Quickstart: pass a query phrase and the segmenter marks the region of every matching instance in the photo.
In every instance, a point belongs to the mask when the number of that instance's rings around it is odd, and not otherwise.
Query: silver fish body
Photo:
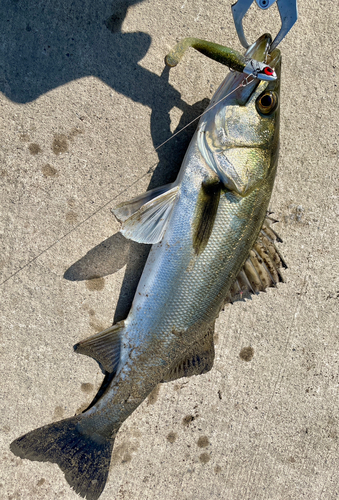
[[[123,204],[116,212],[124,222],[122,232],[127,236],[143,242],[158,240],[152,247],[129,314],[125,321],[79,344],[78,351],[91,355],[115,375],[102,397],[86,412],[72,419],[38,429],[16,440],[12,445],[12,450],[21,457],[57,462],[71,485],[79,494],[91,499],[98,498],[106,482],[110,457],[115,435],[122,423],[148,395],[159,382],[169,380],[174,369],[210,332],[232,286],[256,241],[265,219],[276,172],[279,131],[280,52],[276,49],[271,55],[267,54],[270,39],[265,34],[247,51],[246,56],[264,61],[267,55],[279,78],[274,82],[254,80],[244,87],[238,86],[245,81],[244,75],[234,73],[227,76],[200,122],[185,156],[177,181],[172,185],[144,199],[140,197],[129,204]],[[66,447],[79,450],[70,473],[69,464],[64,456]],[[205,224],[204,216],[211,217],[211,225]],[[84,468],[84,460],[94,462]],[[63,445],[66,437],[71,444]]]
[[[98,412],[104,413],[109,433],[116,427],[117,415],[112,415],[112,401],[119,406],[119,422],[123,421],[147,396],[154,386],[163,380],[168,370],[180,360],[193,343],[203,337],[218,315],[224,303],[225,297],[246,259],[257,238],[265,218],[276,172],[279,124],[279,112],[277,107],[273,116],[260,116],[254,103],[267,87],[269,83],[255,80],[246,87],[242,87],[216,106],[213,105],[240,85],[245,79],[241,74],[231,74],[225,80],[212,100],[209,109],[202,118],[185,156],[176,184],[179,187],[162,241],[153,245],[137,289],[131,310],[124,323],[120,361],[112,384],[100,401],[84,415],[83,429],[87,432],[95,430]],[[223,183],[212,231],[205,249],[197,255],[193,241],[194,227],[202,184],[215,176],[221,177]],[[252,49],[256,58],[268,43],[264,36]],[[277,50],[272,59],[280,74],[280,55]],[[270,85],[279,90],[279,81]]]

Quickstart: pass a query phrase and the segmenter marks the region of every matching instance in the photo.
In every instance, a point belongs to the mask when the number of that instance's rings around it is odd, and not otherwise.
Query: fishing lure
[[[231,70],[250,75],[260,80],[269,81],[273,81],[277,79],[277,76],[273,68],[263,62],[247,57],[232,49],[215,43],[196,38],[192,38],[188,37],[180,41],[170,52],[165,59],[165,63],[170,67],[176,66],[182,58],[187,49],[191,47],[208,57],[215,60],[220,63],[229,67]]]

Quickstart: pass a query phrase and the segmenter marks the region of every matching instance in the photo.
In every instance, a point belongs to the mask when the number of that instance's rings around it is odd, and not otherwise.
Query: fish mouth
[[[272,38],[269,33],[265,33],[256,40],[247,50],[245,54],[245,58],[250,58],[269,65],[277,72],[277,67],[281,57],[280,51],[278,49],[274,49],[271,53],[270,49],[272,42]],[[277,74],[278,78],[280,77],[280,74]]]
[[[265,33],[256,40],[247,50],[244,57],[254,59],[260,62],[266,62],[267,57],[269,53],[270,46],[272,42],[272,38],[270,34]]]
[[[270,79],[261,79],[267,81],[268,87],[266,88],[274,88],[276,90],[280,88],[281,65],[281,54],[279,49],[275,49],[270,53],[270,49],[272,42],[272,38],[269,33],[265,33],[258,38],[246,51],[244,55],[246,59],[253,59],[259,62],[269,65],[274,70],[275,77],[271,82]],[[237,96],[237,104],[241,106],[246,105],[258,86],[260,82],[258,79],[252,79],[247,85],[241,89]],[[245,81],[247,75],[243,75],[243,80]]]
[[[216,172],[214,154],[215,148],[225,149],[225,145],[227,141],[227,148],[230,149],[230,136],[226,129],[225,124],[227,108],[246,107],[260,84],[262,90],[273,91],[279,93],[280,89],[281,61],[281,55],[280,50],[275,49],[270,53],[270,49],[272,42],[271,34],[265,33],[256,40],[246,51],[244,55],[246,59],[253,59],[259,62],[264,63],[273,68],[277,76],[276,80],[270,81],[262,81],[250,75],[242,73],[234,72],[229,73],[213,97],[209,106],[202,118],[197,129],[198,136],[197,140],[199,151],[212,170]],[[225,136],[222,147],[215,133],[217,127],[222,130]],[[261,148],[262,143],[255,143],[252,141],[248,149]],[[234,148],[247,148],[247,140],[237,144]],[[228,166],[232,163],[229,158],[224,158]]]

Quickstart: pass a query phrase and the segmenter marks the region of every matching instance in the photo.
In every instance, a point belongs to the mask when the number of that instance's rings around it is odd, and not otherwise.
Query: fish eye
[[[259,97],[256,102],[256,106],[259,113],[266,115],[272,113],[276,108],[278,104],[278,96],[275,92],[269,91],[270,92],[266,92]]]

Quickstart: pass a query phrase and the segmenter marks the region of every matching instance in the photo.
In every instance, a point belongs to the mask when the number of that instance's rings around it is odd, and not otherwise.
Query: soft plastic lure
[[[208,57],[215,60],[220,63],[227,66],[232,70],[249,75],[251,75],[255,78],[266,81],[273,81],[277,79],[277,76],[273,68],[263,62],[247,57],[228,47],[196,38],[189,37],[181,40],[170,52],[165,59],[166,64],[170,67],[176,66],[182,58],[187,49],[191,47]]]

